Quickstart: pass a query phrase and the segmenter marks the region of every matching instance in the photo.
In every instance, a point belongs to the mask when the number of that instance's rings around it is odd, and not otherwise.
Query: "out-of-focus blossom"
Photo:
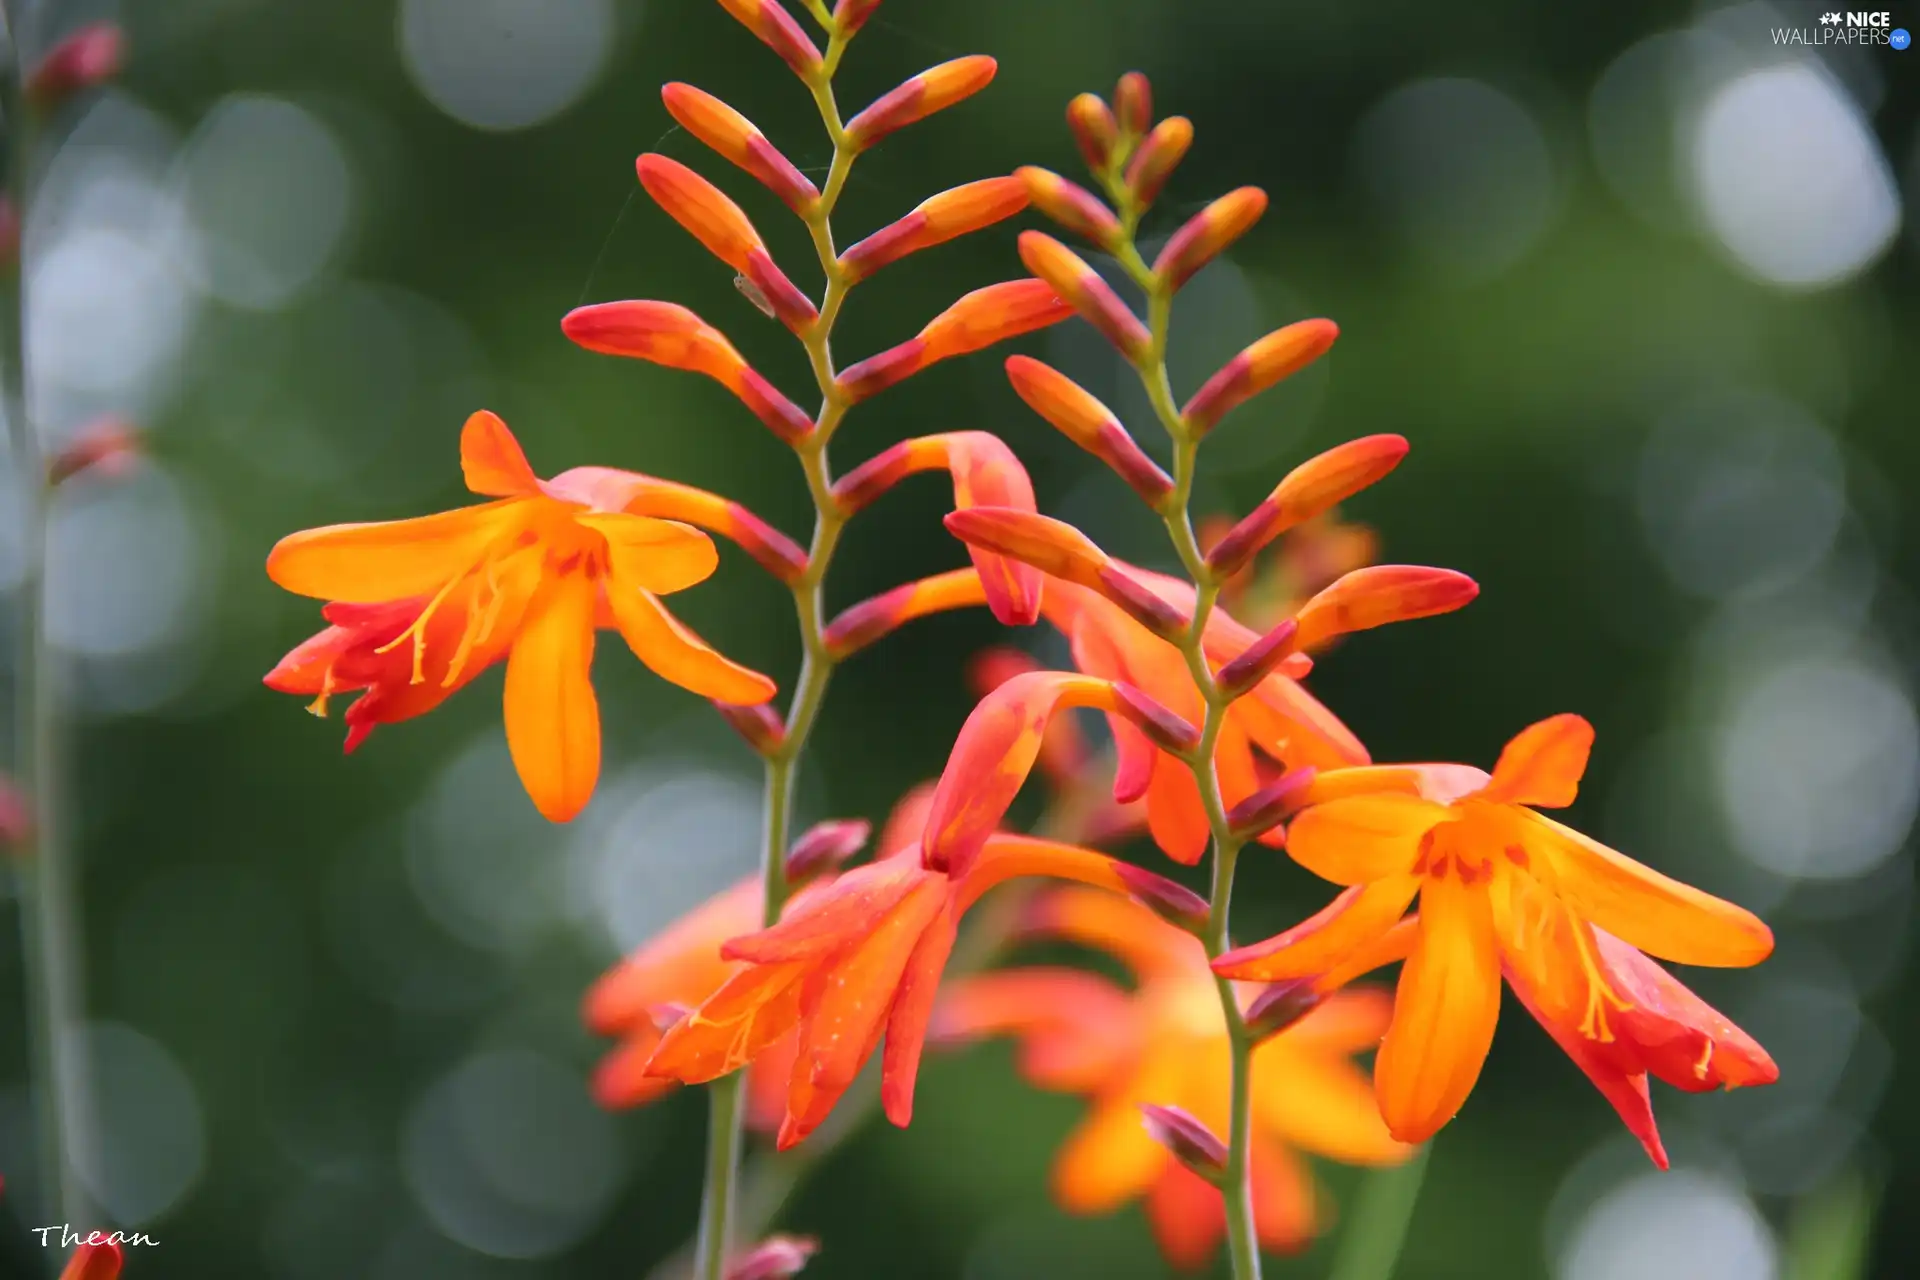
[[[90,24],[71,33],[52,49],[29,75],[23,90],[25,101],[38,108],[46,109],[57,105],[77,93],[105,83],[119,74],[125,61],[125,37],[118,25],[104,21]]]
[[[1401,765],[1327,771],[1312,782],[1307,806],[1289,828],[1288,850],[1304,867],[1347,888],[1328,908],[1285,934],[1220,956],[1213,967],[1224,976],[1275,981],[1323,977],[1332,969],[1355,971],[1354,956],[1366,952],[1371,965],[1405,957],[1392,1020],[1377,1061],[1376,1090],[1387,1126],[1402,1141],[1424,1141],[1455,1115],[1476,1082],[1494,1033],[1503,978],[1605,1094],[1657,1163],[1666,1164],[1648,1101],[1648,1073],[1689,1089],[1768,1083],[1778,1072],[1761,1048],[1640,953],[1706,966],[1750,966],[1770,954],[1773,935],[1753,914],[1660,874],[1536,812],[1572,803],[1594,736],[1585,719],[1564,714],[1532,725],[1509,742],[1491,774],[1461,765]],[[1422,909],[1409,925],[1401,916],[1417,895]]]
[[[940,1043],[1004,1034],[1018,1039],[1020,1072],[1037,1087],[1087,1097],[1091,1111],[1061,1149],[1053,1169],[1054,1194],[1071,1213],[1103,1213],[1140,1197],[1162,1250],[1181,1269],[1204,1267],[1225,1232],[1221,1194],[1143,1123],[1142,1107],[1159,1106],[1193,1118],[1195,1158],[1203,1154],[1202,1133],[1225,1133],[1230,1110],[1230,1044],[1217,990],[1199,940],[1117,895],[1070,887],[1046,893],[1029,906],[1022,935],[1068,940],[1107,952],[1127,964],[1136,982],[1131,992],[1090,971],[1018,967],[950,983],[937,1009],[931,1033]],[[1270,1249],[1302,1247],[1328,1219],[1298,1151],[1365,1166],[1397,1163],[1410,1152],[1388,1135],[1355,1054],[1371,1049],[1388,1023],[1391,1004],[1381,991],[1340,991],[1255,1048],[1252,1060],[1252,1188],[1260,1237]]]
[[[0,772],[0,845],[9,851],[17,851],[30,840],[34,830],[33,810],[30,799],[13,777]]]
[[[692,1084],[709,1080],[763,1059],[786,1037],[798,1033],[799,1051],[790,1073],[778,1144],[784,1149],[802,1140],[821,1123],[885,1036],[882,1064],[882,1103],[888,1118],[900,1126],[909,1123],[921,1051],[938,984],[964,913],[986,890],[1015,877],[1048,876],[1091,883],[1110,890],[1168,900],[1193,897],[1177,885],[1089,850],[1032,837],[996,834],[964,865],[929,867],[919,856],[922,807],[916,803],[911,821],[888,824],[889,854],[795,899],[775,926],[728,941],[721,955],[748,963],[691,1012],[667,1029],[647,1066],[648,1073]]]
[[[1119,126],[1107,104],[1096,94],[1082,93],[1069,102],[1066,114],[1069,126],[1090,169],[1098,174],[1108,165],[1119,135]]]
[[[495,661],[507,661],[504,706],[508,745],[524,786],[543,815],[560,822],[577,814],[591,796],[600,764],[599,714],[588,671],[603,610],[640,659],[664,678],[707,697],[743,704],[764,701],[775,691],[771,680],[721,657],[669,613],[658,597],[702,581],[714,571],[717,555],[709,537],[684,523],[630,514],[622,508],[631,492],[597,467],[540,481],[511,433],[497,416],[482,411],[469,418],[460,441],[467,487],[494,502],[411,520],[335,526],[290,535],[275,546],[266,563],[270,577],[289,591],[329,601],[324,613],[331,626],[291,652],[266,678],[271,688],[315,697],[319,715],[331,694],[365,690],[347,713],[349,750],[377,725],[424,714]]]
[[[57,485],[83,472],[98,478],[121,478],[136,466],[144,452],[141,432],[130,420],[116,416],[108,416],[89,423],[79,429],[48,461],[48,482]]]

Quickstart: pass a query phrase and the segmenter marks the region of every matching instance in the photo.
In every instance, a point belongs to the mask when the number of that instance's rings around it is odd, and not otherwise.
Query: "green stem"
[[[76,1064],[72,1058],[80,976],[73,922],[71,873],[59,836],[58,723],[45,625],[47,506],[46,466],[31,416],[25,339],[28,303],[25,272],[19,263],[8,264],[15,285],[4,323],[4,350],[0,352],[0,380],[4,381],[12,460],[20,507],[22,573],[15,600],[14,732],[16,784],[27,799],[30,827],[13,859],[19,875],[34,1101],[38,1119],[44,1218],[68,1222],[88,1214],[70,1161],[66,1124],[75,1091]],[[36,123],[20,92],[28,71],[15,5],[0,1],[14,55],[1,103],[7,131],[7,195],[23,230],[31,200],[31,156]]]
[[[1202,938],[1209,956],[1217,956],[1230,947],[1230,912],[1234,873],[1243,843],[1228,823],[1216,766],[1216,748],[1232,699],[1221,690],[1205,655],[1204,636],[1220,590],[1205,561],[1192,525],[1190,508],[1199,446],[1176,408],[1165,359],[1173,289],[1144,262],[1134,241],[1139,211],[1115,164],[1103,176],[1110,195],[1121,212],[1123,235],[1116,254],[1122,266],[1147,295],[1150,349],[1134,366],[1156,415],[1173,445],[1173,490],[1158,508],[1171,543],[1196,591],[1191,623],[1176,642],[1205,706],[1200,742],[1188,761],[1208,819],[1213,851],[1209,918]],[[1230,1044],[1231,1080],[1227,1165],[1222,1178],[1231,1273],[1235,1280],[1260,1280],[1261,1263],[1251,1187],[1251,1058],[1253,1046],[1232,981],[1215,980]]]
[[[825,699],[835,663],[825,639],[824,582],[848,516],[835,495],[828,446],[849,405],[836,384],[830,337],[851,282],[838,263],[830,220],[857,153],[846,136],[830,81],[845,51],[846,41],[836,30],[830,37],[821,74],[808,83],[835,152],[820,199],[805,219],[825,280],[819,318],[802,339],[822,400],[814,430],[795,448],[816,514],[806,568],[791,590],[803,654],[780,743],[764,752],[763,922],[776,924],[790,891],[785,867],[799,765]],[[736,1072],[710,1085],[710,1127],[695,1280],[722,1280],[732,1249],[745,1115],[740,1099],[744,1073]]]
[[[1406,1164],[1370,1173],[1355,1204],[1330,1273],[1330,1280],[1389,1280],[1397,1265],[1423,1182],[1431,1148],[1423,1144]]]

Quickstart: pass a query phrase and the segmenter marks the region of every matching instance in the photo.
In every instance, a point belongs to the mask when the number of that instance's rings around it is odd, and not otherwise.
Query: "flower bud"
[[[714,701],[712,704],[729,726],[758,753],[766,755],[779,748],[786,736],[785,724],[777,713],[767,704],[743,705]]]
[[[1057,323],[1073,311],[1042,280],[1024,279],[991,285],[969,292],[929,323],[916,338],[842,370],[835,383],[840,393],[853,403],[862,400],[941,360],[978,351],[997,342]]]
[[[1187,615],[1128,573],[1110,562],[1101,566],[1097,572],[1099,591],[1157,637],[1175,644],[1184,635],[1189,621]]]
[[[725,1271],[725,1280],[785,1280],[800,1273],[819,1248],[819,1242],[813,1238],[788,1235],[775,1235],[768,1238],[734,1260]]]
[[[879,7],[881,0],[839,0],[831,14],[842,38],[848,38],[855,34]]]
[[[823,57],[796,20],[775,0],[719,0],[720,4],[737,20],[772,49],[803,79],[810,81],[823,71]]]
[[[1126,181],[1136,200],[1143,207],[1150,205],[1158,195],[1173,171],[1183,158],[1192,141],[1193,129],[1191,122],[1183,117],[1169,117],[1158,124],[1148,133],[1134,153],[1127,170]]]
[[[1219,1186],[1224,1178],[1229,1158],[1227,1145],[1201,1121],[1181,1107],[1142,1102],[1139,1106],[1145,1127],[1154,1140],[1169,1149],[1182,1164],[1211,1184]]]
[[[1032,512],[990,507],[978,507],[952,512],[943,519],[946,527],[964,542],[1023,561],[1052,576],[1098,589],[1100,570],[1110,562],[1103,551],[1074,526]]]
[[[48,460],[48,484],[58,485],[83,472],[99,477],[116,478],[124,475],[136,465],[143,453],[141,432],[130,422],[120,417],[110,416],[89,423],[78,430],[69,441]]]
[[[1248,796],[1230,809],[1227,815],[1228,825],[1237,837],[1248,839],[1261,835],[1302,808],[1308,797],[1308,792],[1317,771],[1310,767],[1290,771]]]
[[[1178,715],[1132,685],[1115,682],[1113,689],[1119,711],[1128,717],[1153,744],[1174,755],[1188,755],[1197,749],[1201,740],[1200,730]]]
[[[1119,78],[1114,96],[1114,114],[1121,129],[1136,137],[1145,136],[1152,125],[1152,100],[1150,82],[1142,72],[1130,71]]]
[[[752,286],[766,313],[777,319],[795,334],[804,338],[812,329],[820,315],[811,300],[780,270],[763,248],[754,248],[748,253],[746,269],[741,277]]]
[[[1246,232],[1263,215],[1268,203],[1265,193],[1257,187],[1241,187],[1214,201],[1180,228],[1167,243],[1154,262],[1154,272],[1173,288],[1178,289],[1201,268]]]
[[[1117,243],[1121,230],[1117,219],[1111,210],[1091,192],[1044,168],[1026,166],[1016,170],[1015,176],[1022,181],[1034,207],[1064,229],[1079,235],[1109,250]]]
[[[1091,266],[1054,238],[1037,231],[1025,231],[1019,236],[1018,245],[1023,264],[1099,331],[1130,360],[1137,362],[1147,359],[1151,351],[1151,338],[1146,328]]]
[[[871,822],[859,819],[829,819],[813,825],[793,843],[786,857],[786,873],[791,883],[797,883],[837,867],[858,853],[866,845],[871,833]]]
[[[715,152],[760,181],[795,212],[805,216],[820,196],[817,189],[749,120],[723,101],[685,83],[669,83],[662,88],[662,98],[670,114],[680,125]]]
[[[23,98],[32,106],[44,110],[58,105],[77,93],[109,81],[121,71],[124,60],[124,34],[113,22],[97,22],[79,28],[56,45],[41,61],[28,78],[23,89]]]
[[[1205,898],[1175,881],[1130,863],[1115,862],[1114,871],[1126,890],[1134,899],[1155,912],[1159,917],[1188,932],[1199,934],[1206,929],[1210,916],[1210,906]]]
[[[1257,996],[1243,1017],[1249,1038],[1257,1044],[1291,1027],[1322,1003],[1324,995],[1310,978],[1272,984]]]
[[[891,133],[961,101],[986,87],[997,73],[997,61],[985,55],[973,55],[953,60],[921,72],[875,101],[848,122],[844,132],[855,151],[864,151]]]
[[[1207,563],[1217,577],[1235,573],[1275,537],[1323,513],[1391,472],[1410,449],[1405,437],[1382,433],[1347,442],[1322,453],[1295,467],[1257,507],[1222,536],[1207,553]]]
[[[911,582],[856,603],[838,614],[824,630],[823,639],[829,654],[839,661],[865,648],[912,620],[931,614],[987,603],[986,593],[976,569],[966,567]]]
[[[1298,629],[1295,619],[1287,618],[1268,631],[1238,656],[1220,668],[1215,676],[1222,696],[1231,702],[1250,690],[1294,654],[1294,643]]]
[[[1338,335],[1338,327],[1331,320],[1313,319],[1295,323],[1267,335],[1241,351],[1201,387],[1182,410],[1183,418],[1196,435],[1204,435],[1230,410],[1312,362],[1329,349]]]
[[[659,154],[649,153],[640,156],[635,165],[641,184],[666,213],[703,244],[715,257],[752,279],[747,259],[753,250],[765,251],[762,239],[738,205],[698,173],[676,161]]]
[[[1016,176],[984,179],[942,192],[928,199],[909,214],[842,252],[839,262],[850,284],[866,278],[881,268],[907,255],[980,229],[1016,214],[1028,204],[1028,189]]]
[[[1172,479],[1141,449],[1110,409],[1074,381],[1038,360],[1018,355],[1009,357],[1005,367],[1011,384],[1022,400],[1084,450],[1103,461],[1126,481],[1150,506],[1157,507],[1173,489]]]
[[[1081,93],[1069,103],[1066,114],[1069,127],[1090,170],[1096,173],[1103,172],[1111,160],[1119,131],[1117,122],[1104,101],[1093,93]]]
[[[1479,589],[1473,579],[1455,571],[1424,566],[1378,565],[1351,571],[1310,599],[1297,613],[1299,647],[1313,650],[1337,635],[1364,630],[1395,622],[1433,616],[1459,609],[1475,597]]]

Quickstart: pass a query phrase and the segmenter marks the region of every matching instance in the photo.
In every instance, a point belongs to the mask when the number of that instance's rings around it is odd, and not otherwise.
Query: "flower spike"
[[[1018,355],[1007,358],[1005,368],[1012,386],[1021,399],[1076,444],[1105,463],[1127,482],[1150,506],[1157,507],[1173,489],[1173,481],[1139,446],[1110,409],[1068,377],[1038,360]]]
[[[1188,150],[1193,137],[1193,126],[1187,118],[1175,116],[1163,120],[1148,133],[1134,154],[1127,169],[1126,182],[1136,201],[1143,207],[1151,205]]]
[[[578,307],[563,318],[562,331],[574,342],[590,351],[639,359],[708,376],[726,387],[784,442],[796,443],[813,431],[813,420],[750,367],[726,338],[685,307],[661,301],[624,301]]]
[[[1017,239],[1023,265],[1061,297],[1130,360],[1145,359],[1152,342],[1145,327],[1091,266],[1060,242],[1038,231],[1025,231]]]
[[[661,96],[670,115],[686,130],[727,161],[756,178],[799,215],[806,216],[820,196],[817,188],[749,120],[723,101],[691,85],[677,82],[664,85]]]
[[[1107,167],[1118,139],[1119,126],[1107,104],[1097,95],[1083,92],[1070,102],[1066,112],[1069,127],[1090,170],[1098,173]]]
[[[1323,513],[1384,477],[1405,457],[1410,447],[1403,436],[1383,434],[1360,438],[1330,449],[1293,469],[1257,507],[1219,539],[1207,554],[1207,563],[1217,577],[1232,576],[1275,537]]]
[[[907,474],[943,468],[952,474],[955,511],[983,506],[1033,512],[1035,501],[1030,479],[1011,449],[997,437],[987,432],[957,432],[908,440],[892,447],[843,476],[834,487],[834,495],[848,514],[857,512]],[[1037,570],[972,545],[968,546],[989,604],[998,620],[1007,625],[1031,625],[1039,616],[1043,580]]]
[[[1167,243],[1153,264],[1154,273],[1177,290],[1200,269],[1244,234],[1263,215],[1268,203],[1267,195],[1258,188],[1249,186],[1240,188],[1214,201],[1180,228]]]
[[[1298,322],[1267,335],[1238,354],[1201,387],[1182,410],[1182,418],[1196,435],[1205,435],[1228,411],[1313,362],[1330,348],[1338,334],[1338,327],[1330,320],[1316,319]]]
[[[1106,249],[1113,248],[1121,228],[1114,213],[1094,194],[1049,170],[1032,165],[1017,169],[1015,176],[1023,182],[1035,208],[1064,229],[1079,235]]]
[[[929,323],[916,338],[842,370],[836,381],[837,390],[851,402],[861,401],[940,361],[980,350],[993,344],[1058,322],[1073,313],[1043,281],[1024,279],[987,286],[968,293]]]
[[[850,283],[855,283],[907,255],[989,226],[1021,211],[1028,203],[1027,187],[1017,178],[1002,177],[981,180],[934,195],[902,218],[847,249],[838,260]]]
[[[850,144],[856,151],[865,150],[892,133],[963,100],[985,88],[997,74],[997,61],[985,55],[972,55],[953,60],[923,71],[876,100],[847,123],[845,133]]]
[[[775,0],[718,0],[722,7],[777,54],[803,79],[811,83],[823,70],[823,57],[796,20]]]

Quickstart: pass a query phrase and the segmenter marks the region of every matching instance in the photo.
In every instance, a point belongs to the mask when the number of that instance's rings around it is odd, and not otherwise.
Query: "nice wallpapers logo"
[[[1910,33],[1904,28],[1894,26],[1891,13],[1883,11],[1823,11],[1816,25],[1802,28],[1773,27],[1773,40],[1776,45],[1799,45],[1815,47],[1844,46],[1885,46],[1896,51],[1905,51],[1911,43]]]

